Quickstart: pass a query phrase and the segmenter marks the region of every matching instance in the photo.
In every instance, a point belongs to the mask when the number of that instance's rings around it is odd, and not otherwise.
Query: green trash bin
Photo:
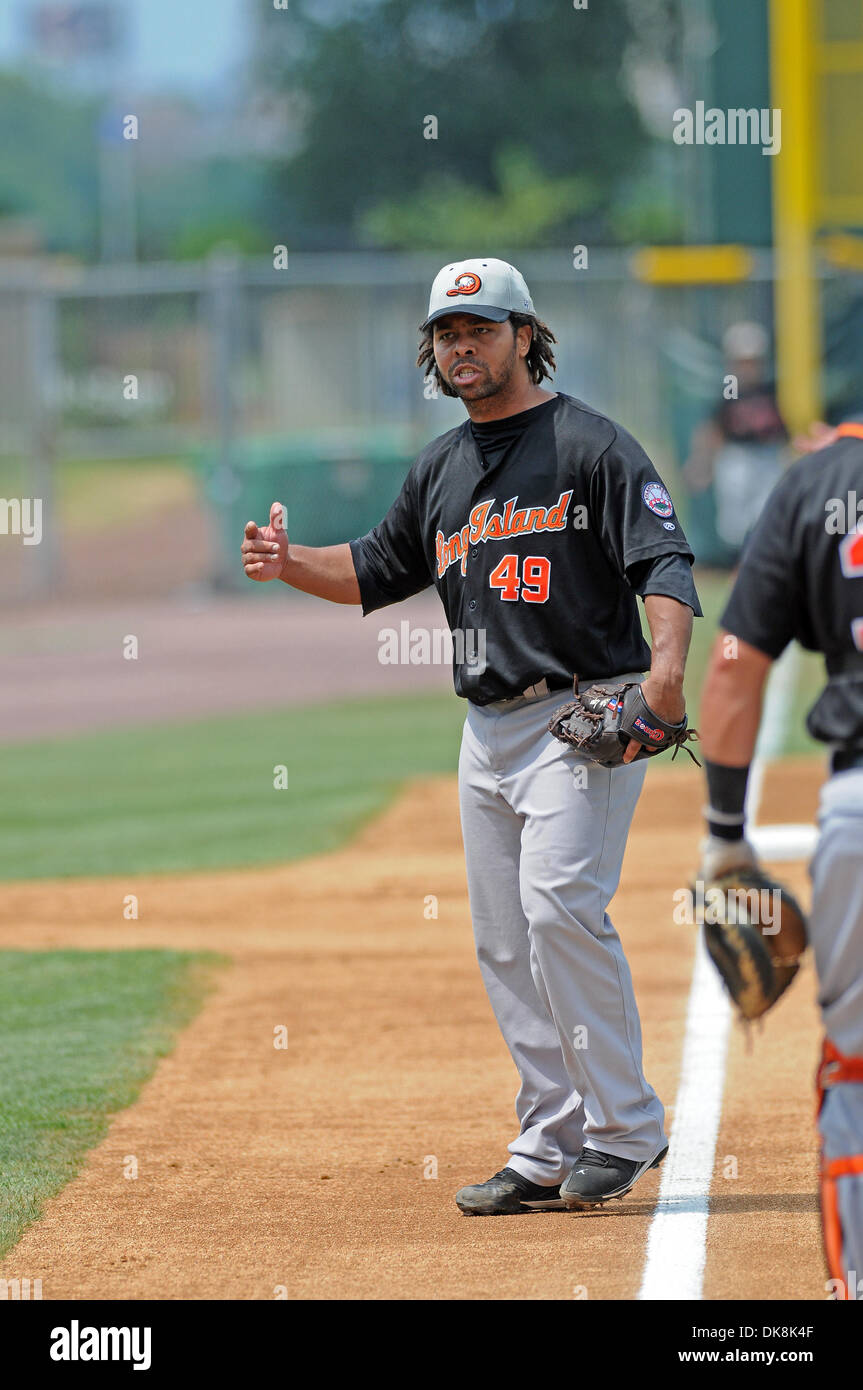
[[[220,561],[214,578],[219,587],[239,588],[245,585],[238,554],[245,524],[250,519],[265,523],[273,500],[286,504],[289,536],[299,544],[321,546],[342,543],[364,533],[382,519],[399,492],[420,446],[415,432],[407,428],[388,428],[335,430],[237,442],[227,466],[213,454],[202,455],[198,461],[205,494],[218,519]]]

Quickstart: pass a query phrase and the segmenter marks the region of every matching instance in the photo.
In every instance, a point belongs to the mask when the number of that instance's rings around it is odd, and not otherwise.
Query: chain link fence
[[[284,268],[222,254],[205,263],[83,268],[48,262],[0,269],[0,494],[42,501],[42,542],[26,547],[2,536],[0,590],[5,600],[64,592],[76,534],[116,524],[99,503],[129,479],[128,508],[153,515],[154,571],[159,561],[160,487],[166,511],[182,504],[204,522],[208,539],[191,580],[229,586],[238,581],[237,548],[244,518],[263,515],[274,496],[288,504],[291,535],[307,544],[329,543],[359,534],[383,515],[419,447],[465,418],[460,403],[435,394],[413,364],[429,286],[443,258],[432,254],[291,254]],[[757,255],[754,276],[738,286],[658,288],[634,280],[626,252],[591,252],[587,267],[575,269],[571,251],[517,254],[540,314],[558,337],[556,386],[610,414],[640,438],[672,485],[693,426],[720,397],[723,367],[718,345],[725,327],[741,318],[772,322],[771,258]],[[88,516],[77,504],[88,490],[94,500]]]

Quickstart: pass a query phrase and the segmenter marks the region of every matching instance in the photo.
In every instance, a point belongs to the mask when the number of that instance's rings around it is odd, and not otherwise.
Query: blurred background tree
[[[492,226],[499,241],[512,245],[560,245],[568,240],[577,217],[579,240],[614,241],[617,216],[628,237],[644,226],[676,231],[673,199],[655,185],[651,194],[633,182],[649,160],[653,138],[643,120],[626,73],[633,49],[644,46],[633,0],[606,0],[583,11],[552,0],[318,0],[291,0],[290,16],[261,7],[257,18],[255,77],[270,90],[291,94],[300,115],[299,148],[290,158],[271,164],[271,192],[287,221],[286,236],[308,248],[421,247],[482,239]],[[424,121],[436,117],[437,139],[424,137]],[[663,17],[653,0],[646,0],[651,25]],[[665,3],[665,19],[673,27],[678,5]]]
[[[23,73],[0,72],[0,128],[4,132],[0,147],[0,216],[32,219],[42,234],[50,227],[52,249],[63,252],[85,253],[95,247],[98,223],[98,167],[95,134],[98,103],[75,93],[47,91]]]
[[[83,258],[195,259],[229,239],[241,253],[263,254],[277,242],[299,249],[425,248],[484,242],[492,228],[499,242],[515,248],[680,239],[687,193],[669,140],[690,10],[684,0],[592,0],[587,10],[576,9],[565,0],[290,0],[290,7],[250,6],[237,18],[237,47],[230,66],[197,90],[151,71],[143,84],[122,75],[122,56],[133,54],[134,27],[97,63],[92,53],[59,63],[33,47],[17,68],[0,74],[0,118],[7,136],[0,151],[0,219],[27,217],[39,231],[34,245]],[[115,197],[125,232],[111,252],[105,252],[105,209]],[[142,133],[133,148],[118,141],[119,113],[136,112]]]
[[[360,237],[369,244],[412,249],[440,248],[453,236],[475,245],[485,242],[492,227],[500,242],[512,247],[541,245],[556,228],[575,215],[585,216],[597,208],[602,195],[596,179],[590,175],[552,177],[542,170],[533,151],[526,145],[501,146],[492,155],[493,191],[471,185],[457,175],[436,173],[429,176],[413,194],[390,200],[381,200],[356,219]]]

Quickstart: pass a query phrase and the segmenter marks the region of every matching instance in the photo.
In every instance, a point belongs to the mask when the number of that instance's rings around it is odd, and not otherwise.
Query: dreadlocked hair
[[[552,345],[558,340],[545,323],[532,315],[512,312],[508,317],[515,333],[519,327],[526,325],[532,328],[532,339],[526,360],[529,375],[532,382],[538,385],[545,379],[550,379],[556,367]],[[454,398],[457,394],[441,375],[434,358],[433,325],[429,325],[422,333],[416,364],[423,372],[426,377],[431,376],[444,395]]]

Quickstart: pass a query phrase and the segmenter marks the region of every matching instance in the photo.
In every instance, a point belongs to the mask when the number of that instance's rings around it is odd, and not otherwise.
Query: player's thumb
[[[273,502],[270,511],[270,526],[274,531],[287,533],[287,507],[283,504],[279,502]]]
[[[254,521],[248,521],[245,526],[244,535],[246,539],[254,539],[258,533],[258,527]]]

